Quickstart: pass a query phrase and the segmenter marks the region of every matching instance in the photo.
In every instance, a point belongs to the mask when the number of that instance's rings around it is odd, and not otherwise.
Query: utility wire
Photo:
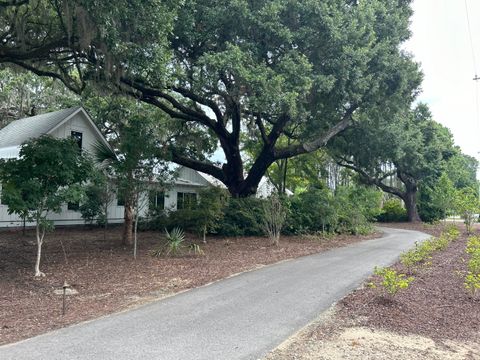
[[[470,21],[469,10],[467,0],[464,0],[466,14],[468,33],[469,37],[472,56],[475,76],[473,79],[475,82],[475,98],[476,116],[477,130],[480,130],[480,108],[479,87],[479,83],[480,77],[478,76],[477,69],[476,59],[472,34]],[[479,200],[480,198],[480,189],[479,191]]]
[[[477,75],[477,71],[476,58],[473,43],[470,21],[469,10],[467,2],[467,0],[464,0],[466,15],[468,32],[472,56],[475,75],[474,81],[475,80],[480,80]]]

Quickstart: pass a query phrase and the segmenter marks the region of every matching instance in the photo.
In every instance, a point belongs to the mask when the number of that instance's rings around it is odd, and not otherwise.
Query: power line
[[[466,15],[467,21],[467,25],[470,43],[471,50],[474,68],[475,76],[474,80],[480,80],[480,79],[477,75],[476,57],[475,54],[471,29],[469,11],[467,0],[464,0]]]
[[[475,52],[473,43],[473,39],[471,29],[469,10],[467,0],[464,0],[466,14],[467,22],[468,33],[469,37],[472,56],[475,75],[473,79],[475,82],[475,96],[476,118],[477,126],[480,131],[480,110],[479,87],[479,83],[480,77],[478,76],[477,69]],[[479,199],[480,197],[480,186],[479,188]],[[477,176],[478,178],[478,173]]]

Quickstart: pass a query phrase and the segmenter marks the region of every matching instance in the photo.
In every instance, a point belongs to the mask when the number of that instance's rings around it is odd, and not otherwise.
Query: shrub
[[[221,226],[218,229],[218,234],[225,236],[261,236],[265,235],[264,224],[264,213],[263,206],[264,200],[253,197],[247,198],[229,198],[226,208],[224,210],[224,214]]]
[[[464,220],[465,226],[466,224],[467,233],[471,233],[473,222],[478,219],[477,215],[480,209],[480,205],[478,200],[478,196],[475,189],[467,188],[466,189],[457,190],[455,197],[455,207],[457,211],[461,216]]]
[[[336,231],[340,233],[348,233],[356,235],[361,234],[365,235],[372,232],[373,228],[370,222],[375,220],[376,216],[380,213],[381,192],[368,187],[358,186],[350,186],[346,187],[339,187],[336,192],[335,199],[336,209],[338,216],[338,223]]]
[[[471,292],[472,296],[475,296],[477,291],[480,289],[480,274],[478,273],[468,272],[468,273],[465,278],[464,284],[466,289]]]
[[[404,274],[400,274],[396,271],[388,267],[384,268],[380,268],[376,267],[373,273],[381,278],[381,285],[384,289],[389,295],[394,296],[401,290],[406,289],[414,279],[413,277],[408,277]]]
[[[457,226],[453,224],[450,224],[446,226],[443,232],[445,234],[453,241],[457,239],[460,235],[460,231],[458,227]]]
[[[435,250],[435,237],[427,240],[420,244],[416,242],[414,248],[400,255],[400,259],[401,263],[405,266],[410,273],[414,270],[417,265],[428,265],[432,254]]]
[[[466,250],[466,252],[470,257],[468,264],[468,272],[465,277],[464,284],[466,289],[472,293],[473,297],[480,288],[480,237],[476,236],[473,236],[468,239]]]
[[[408,220],[407,213],[400,200],[391,198],[385,201],[383,206],[382,211],[377,217],[378,222],[403,222]]]
[[[281,230],[285,221],[286,213],[278,197],[276,196],[271,196],[264,204],[264,222],[265,230],[269,237],[272,241],[274,245],[278,246],[279,244]]]
[[[163,256],[161,255],[167,256],[171,255],[175,256],[180,254],[184,248],[185,235],[184,231],[180,228],[176,227],[170,233],[165,228],[165,233],[166,243],[157,249],[153,250],[152,253],[153,256]]]
[[[468,255],[473,255],[480,252],[480,237],[476,236],[473,236],[468,239],[466,251]]]
[[[370,188],[359,186],[351,186],[347,187],[338,187],[335,194],[330,190],[326,188],[318,189],[312,189],[287,199],[288,213],[285,228],[286,233],[300,234],[321,232],[363,234],[371,232],[373,228],[369,222],[373,220],[380,210],[379,203],[380,203],[381,193]]]

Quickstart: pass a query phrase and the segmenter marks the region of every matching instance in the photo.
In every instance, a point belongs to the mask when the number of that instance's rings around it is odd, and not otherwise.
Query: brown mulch
[[[200,244],[205,256],[187,255],[177,257],[163,258],[152,257],[149,252],[160,244],[163,235],[155,232],[140,232],[137,260],[133,260],[132,249],[120,246],[121,228],[109,229],[105,237],[102,229],[64,228],[47,235],[44,243],[41,269],[47,276],[43,278],[33,278],[36,245],[33,232],[28,232],[24,238],[20,232],[1,230],[0,235],[0,345],[16,341],[68,325],[91,319],[164,297],[183,290],[199,286],[234,274],[279,261],[315,253],[377,236],[338,236],[328,239],[316,239],[301,237],[283,237],[278,247],[271,246],[266,238],[256,237],[234,238],[213,238],[205,245],[191,235],[188,241]],[[61,288],[65,280],[79,293],[67,297],[67,314],[62,317],[62,297],[53,293]]]
[[[339,303],[337,316],[342,320],[349,321],[354,320],[355,325],[378,328],[403,334],[416,334],[426,336],[438,340],[478,340],[480,332],[480,296],[473,297],[464,289],[463,276],[467,270],[465,247],[468,236],[463,232],[459,240],[452,242],[446,250],[435,253],[432,258],[431,265],[416,271],[412,274],[415,278],[414,282],[404,291],[397,294],[394,298],[381,294],[381,288],[374,289],[367,286],[357,290],[346,297]],[[386,226],[424,231],[438,236],[442,229],[442,223],[436,226],[419,224],[392,224]],[[397,271],[406,272],[400,263],[393,265]],[[375,276],[366,282],[375,281]],[[478,226],[475,231],[480,234]],[[462,224],[460,229],[465,230]]]

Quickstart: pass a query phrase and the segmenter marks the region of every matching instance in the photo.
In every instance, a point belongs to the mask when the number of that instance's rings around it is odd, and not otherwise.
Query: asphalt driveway
[[[0,347],[0,359],[26,360],[31,359],[95,359],[130,360],[134,359],[197,360],[258,359],[315,318],[335,302],[360,285],[372,272],[374,267],[389,265],[397,259],[400,253],[429,236],[419,232],[383,228],[385,237],[354,244],[318,254],[279,263],[239,275],[125,312],[62,329],[17,343]]]

